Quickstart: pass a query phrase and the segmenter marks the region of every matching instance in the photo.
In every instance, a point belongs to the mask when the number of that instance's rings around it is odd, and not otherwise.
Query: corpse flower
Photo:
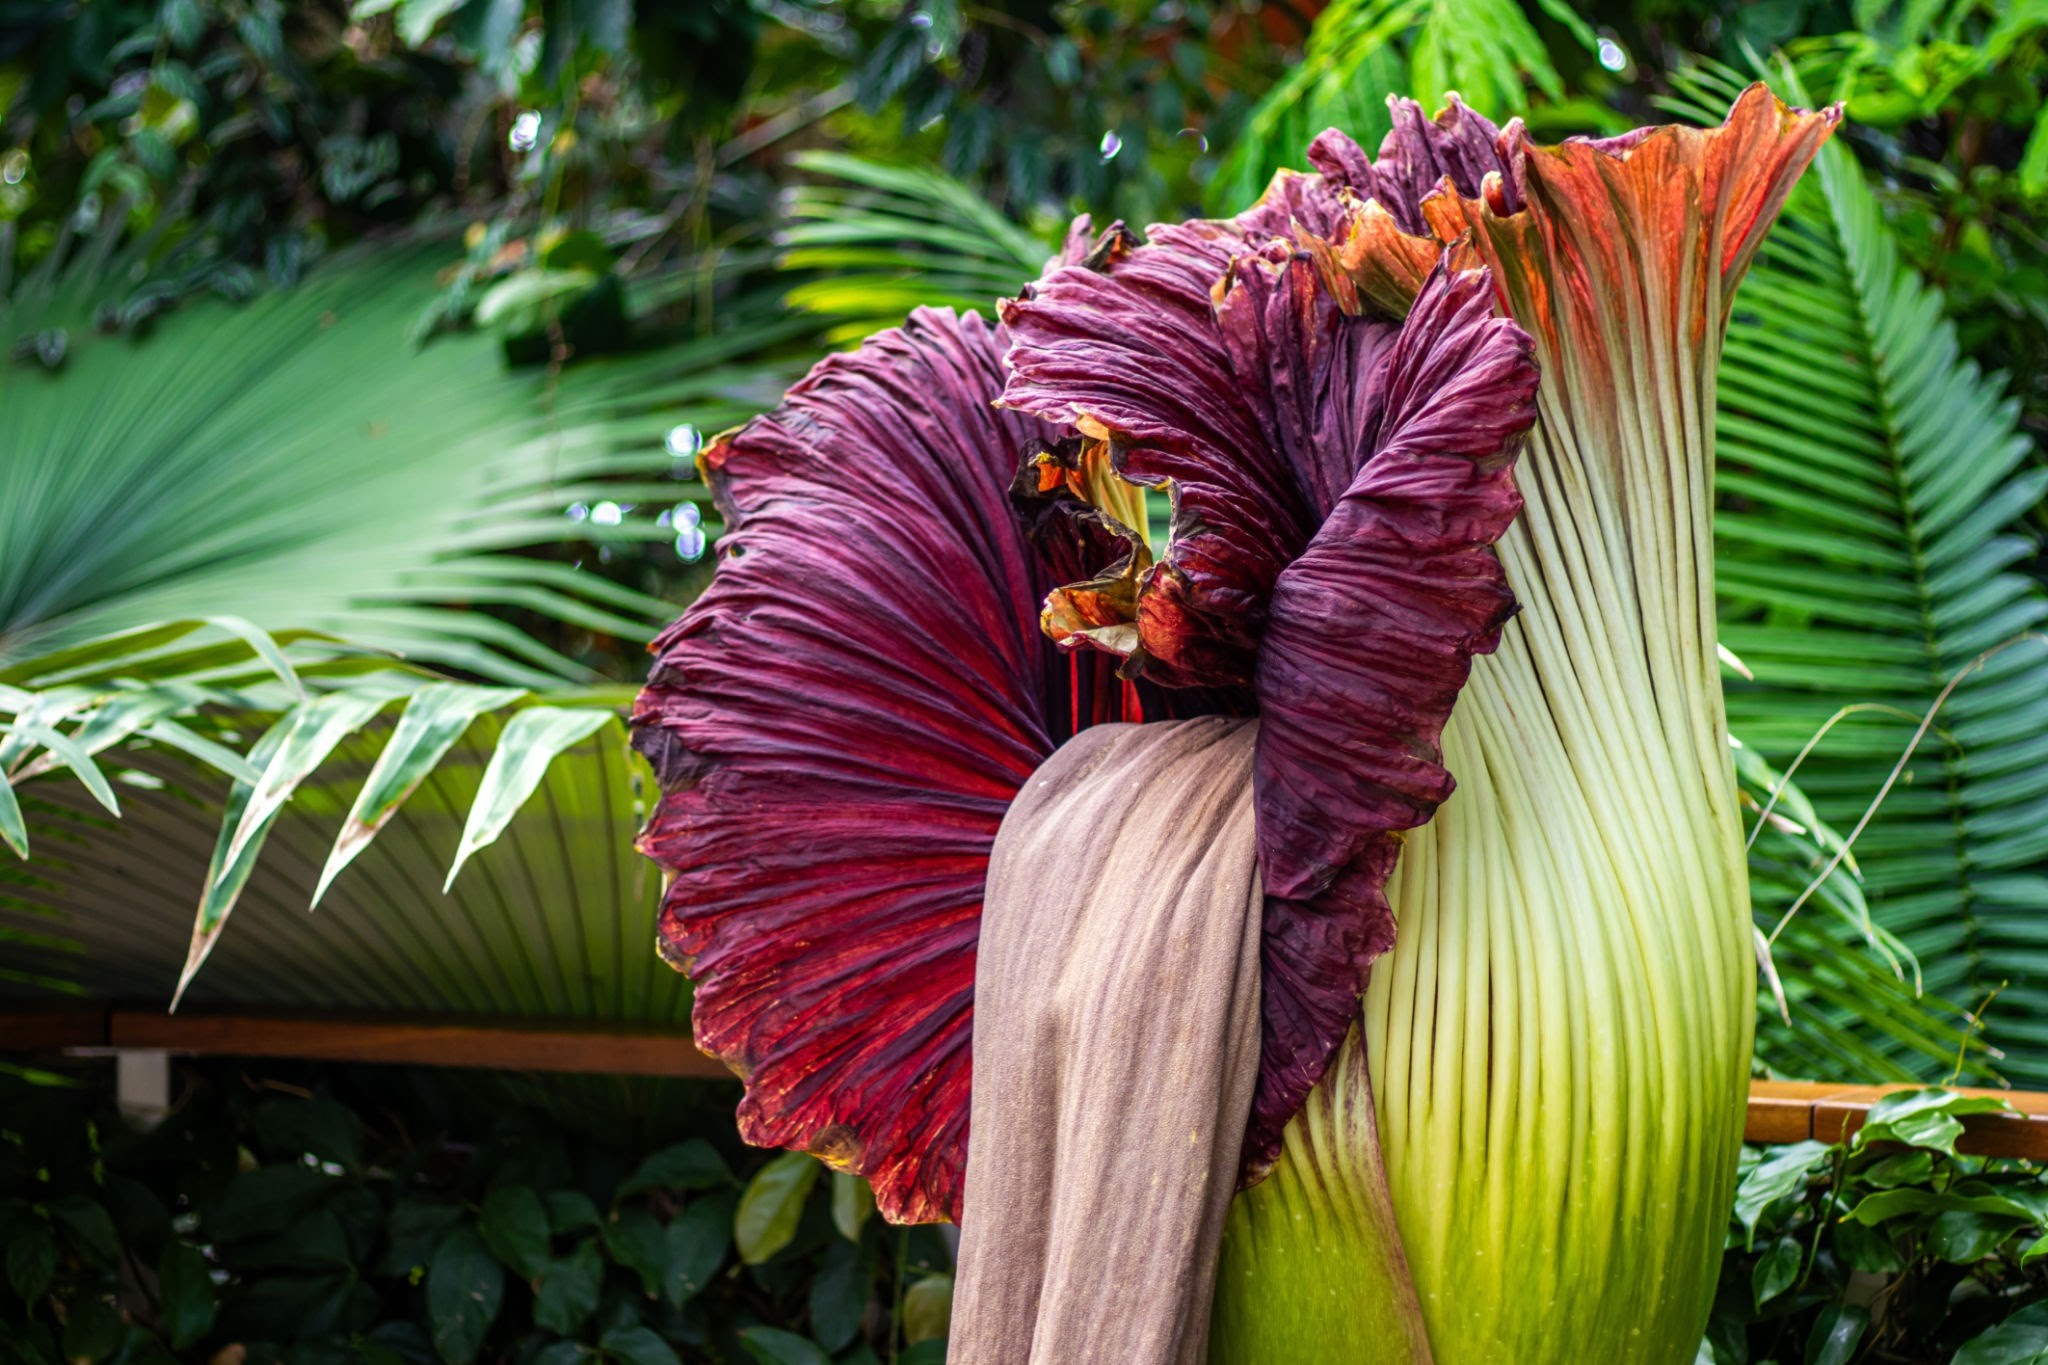
[[[1758,86],[1717,130],[1662,129],[1544,148],[1457,105],[1433,121],[1404,101],[1376,161],[1334,131],[1240,217],[1081,238],[994,325],[932,311],[818,366],[774,412],[710,444],[699,460],[728,524],[714,583],[663,637],[634,725],[663,789],[641,847],[670,871],[661,946],[696,982],[696,1042],[746,1079],[741,1134],[867,1175],[890,1219],[964,1218],[962,1359],[1545,1360],[1689,1359],[1704,1319],[1739,1142],[1751,1014],[1745,877],[1714,657],[1710,524],[1712,374],[1734,284],[1836,115],[1789,111]],[[1088,1096],[1089,1073],[1189,1089],[1187,1037],[1244,1061],[1185,1141],[1207,1155],[1113,1201],[1073,1163],[1117,1164],[1065,1116],[1128,1109],[1126,1094]],[[1146,915],[1186,914],[1198,887],[1158,886],[1147,876],[1247,878],[1249,928],[1201,965],[1143,940]],[[1097,1245],[1195,1248],[1131,1268],[1088,1325],[1061,1290]],[[1061,1134],[1042,1186],[985,1196],[1037,1127]],[[1149,1271],[1181,1305],[1134,1336]],[[1036,1029],[1065,1051],[1018,1069],[1009,1042]],[[1106,976],[1121,1012],[1056,1011]],[[1036,1238],[1001,1271],[994,1215]],[[1184,1048],[1149,1073],[1114,1047]],[[977,942],[1007,955],[980,965],[987,1017],[976,1034]],[[1049,1087],[1045,1105],[1009,1098],[1019,1078]],[[1072,935],[1048,947],[1031,916]]]

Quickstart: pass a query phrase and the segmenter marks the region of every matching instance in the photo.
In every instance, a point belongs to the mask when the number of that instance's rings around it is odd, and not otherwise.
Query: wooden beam
[[[1786,1143],[1811,1139],[1833,1143],[1850,1137],[1863,1123],[1870,1107],[1887,1094],[1921,1087],[1898,1084],[1867,1086],[1803,1082],[1752,1081],[1745,1138],[1756,1143]],[[1961,1088],[1961,1093],[2002,1099],[2014,1112],[1963,1116],[1964,1134],[1957,1140],[1957,1150],[1970,1155],[2048,1159],[2048,1093]]]
[[[72,1007],[0,1011],[0,1052],[34,1052],[103,1045],[107,1034],[109,1010],[103,1005],[83,1005]]]
[[[184,1013],[118,1008],[60,1018],[52,1012],[0,1014],[0,1052],[70,1049],[156,1050],[176,1053],[538,1071],[729,1079],[731,1073],[720,1063],[698,1051],[685,1030],[662,1028],[577,1025],[542,1021]]]
[[[729,1070],[698,1051],[685,1031],[518,1022],[168,1014],[156,1011],[116,1009],[111,1016],[109,1046],[190,1053],[517,1070],[727,1079]]]
[[[93,1006],[0,1012],[0,1053],[90,1049],[157,1050],[177,1053],[514,1070],[727,1079],[730,1071],[698,1050],[681,1029],[465,1019],[235,1014],[167,1014],[158,1009]],[[1854,1133],[1878,1098],[1912,1086],[1753,1081],[1744,1137],[1752,1143],[1781,1144],[1813,1139],[1834,1143]],[[1957,1149],[1975,1155],[2048,1159],[2048,1094],[2011,1091],[1966,1090],[2003,1099],[2016,1112],[1967,1116]]]

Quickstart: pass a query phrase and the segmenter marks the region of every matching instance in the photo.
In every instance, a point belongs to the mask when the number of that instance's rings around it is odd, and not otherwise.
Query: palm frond
[[[1563,95],[1563,84],[1545,44],[1518,0],[1335,0],[1315,21],[1301,62],[1259,102],[1207,192],[1212,212],[1233,212],[1255,199],[1278,168],[1298,165],[1309,142],[1326,127],[1339,127],[1371,149],[1392,127],[1385,103],[1391,95],[1410,95],[1433,111],[1453,90],[1475,108],[1501,120],[1529,110],[1531,88],[1554,100]],[[1566,0],[1541,0],[1540,8],[1591,50],[1598,38]]]
[[[607,719],[547,763],[547,776],[446,894],[442,882],[513,724],[547,709],[545,701],[522,710],[484,711],[387,817],[381,832],[332,881],[316,914],[307,909],[336,838],[392,729],[389,718],[348,734],[278,812],[240,890],[235,920],[184,997],[193,1006],[460,1013],[685,1024],[688,984],[651,952],[660,879],[630,846],[641,817],[640,766],[619,720]],[[28,999],[63,994],[139,1002],[169,1000],[187,961],[193,902],[207,879],[222,807],[230,805],[230,780],[160,746],[124,746],[109,767],[122,796],[122,817],[109,816],[73,781],[30,781],[18,791],[37,854],[34,862],[0,864],[0,996]]]
[[[812,353],[821,320],[745,294],[699,335],[627,357],[578,364],[555,376],[506,371],[491,338],[457,335],[417,348],[408,338],[434,288],[435,251],[412,247],[342,261],[300,288],[238,309],[200,305],[170,318],[141,345],[94,339],[20,348],[0,374],[0,839],[30,862],[0,872],[0,991],[112,991],[115,970],[153,973],[146,996],[263,1000],[211,991],[221,963],[278,934],[316,900],[341,905],[381,866],[406,892],[370,899],[353,934],[383,942],[437,923],[502,946],[539,925],[568,943],[579,896],[539,900],[532,884],[575,876],[592,902],[627,885],[641,774],[623,748],[624,689],[566,686],[592,675],[484,606],[514,608],[636,643],[673,614],[673,605],[526,551],[562,542],[671,541],[693,558],[719,530],[691,458],[702,436],[768,407]],[[0,327],[39,337],[90,321],[91,282],[110,268],[91,243],[82,258],[22,282]],[[492,873],[535,809],[575,813],[582,845],[558,833],[545,872]],[[457,1006],[477,993],[445,974],[416,1007]],[[600,740],[612,747],[599,786],[581,755]],[[437,669],[454,668],[512,687],[460,684]],[[451,822],[455,839],[442,849],[419,833]],[[128,868],[150,894],[123,888],[107,869]],[[297,900],[300,914],[273,922],[266,908]],[[590,915],[608,928],[624,911],[608,902]],[[315,831],[326,853],[303,865]],[[472,863],[449,901],[439,890]]]
[[[838,318],[826,336],[835,343],[855,340],[902,321],[913,308],[927,305],[985,312],[1042,271],[1051,246],[1003,215],[973,190],[938,172],[885,165],[838,153],[810,152],[794,160],[812,178],[790,191],[785,223],[778,233],[783,269],[811,274],[787,290],[791,305]]]
[[[460,334],[414,348],[406,336],[434,290],[439,250],[413,246],[336,261],[303,286],[238,307],[204,302],[167,318],[141,343],[92,336],[87,291],[76,282],[104,268],[90,255],[59,276],[26,280],[0,315],[0,340],[66,334],[55,369],[14,345],[0,364],[0,666],[44,655],[143,625],[203,616],[242,618],[265,630],[318,630],[413,660],[534,687],[586,678],[588,669],[480,607],[516,607],[629,640],[643,640],[670,613],[666,604],[520,552],[568,541],[600,543],[670,538],[653,514],[696,490],[675,482],[663,432],[678,421],[720,425],[754,410],[721,392],[717,372],[790,325],[774,318],[644,358],[571,367],[553,390],[539,374],[507,371],[491,338]],[[564,510],[597,497],[644,512],[575,522]],[[641,392],[667,375],[688,388],[701,412]]]
[[[2048,615],[2048,595],[2013,567],[2033,550],[2015,523],[2048,489],[2048,471],[2033,465],[2001,382],[1962,357],[1940,295],[1903,265],[1875,198],[1847,148],[1827,147],[1737,297],[1720,379],[1717,550],[1722,639],[1755,674],[1727,689],[1731,728],[1771,762],[1784,765],[1848,703],[1862,704],[1830,729],[1796,774],[1822,819],[1852,833],[1878,801],[1856,844],[1873,919],[1918,960],[1930,995],[1975,1005],[2005,987],[1986,1017],[1986,1033],[2014,1080],[2048,1081],[2048,639],[2031,634]],[[1741,77],[1722,68],[1699,67],[1680,86],[1694,106],[1721,106]],[[1955,687],[1917,748],[1914,735],[1950,683]],[[1893,1049],[1920,1076],[1940,1072]]]

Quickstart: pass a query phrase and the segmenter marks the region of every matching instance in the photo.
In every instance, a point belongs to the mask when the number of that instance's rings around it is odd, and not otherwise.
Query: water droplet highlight
[[[706,537],[701,528],[693,525],[681,528],[675,539],[675,552],[680,559],[686,562],[693,562],[702,557],[706,547]]]
[[[515,117],[508,136],[508,144],[514,152],[529,152],[537,145],[541,124],[541,114],[534,110],[523,110]]]
[[[623,522],[623,510],[618,503],[608,500],[597,503],[590,511],[590,519],[595,525],[618,526]]]
[[[1122,148],[1122,140],[1116,131],[1110,130],[1104,133],[1100,143],[1100,150],[1101,158],[1105,163],[1115,158]]]
[[[1629,60],[1626,52],[1619,43],[1610,38],[1602,37],[1598,43],[1597,54],[1600,65],[1608,71],[1618,73],[1627,67]]]
[[[589,519],[591,510],[587,504],[578,502],[570,505],[567,509],[567,515],[570,520],[580,522]]]
[[[669,454],[677,460],[693,460],[700,451],[703,443],[701,434],[695,426],[690,424],[680,424],[670,429],[665,436],[665,446]]]
[[[696,504],[687,502],[676,505],[671,515],[672,524],[679,528],[690,527],[697,527],[701,521],[700,510]]]

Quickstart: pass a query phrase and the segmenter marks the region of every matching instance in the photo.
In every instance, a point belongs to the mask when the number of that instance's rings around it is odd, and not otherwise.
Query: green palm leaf
[[[624,724],[612,720],[559,755],[496,842],[476,853],[450,892],[441,883],[510,720],[488,713],[476,721],[330,885],[316,914],[307,909],[332,845],[392,728],[389,720],[349,736],[278,812],[240,887],[235,919],[184,997],[190,1006],[475,1014],[684,1024],[688,984],[652,953],[659,877],[631,848],[640,819],[640,760],[627,749]],[[75,782],[35,782],[18,790],[38,857],[0,867],[0,996],[33,997],[60,991],[101,999],[167,1001],[186,961],[192,912],[228,795],[228,782],[171,751],[129,748],[120,752],[123,817],[108,817]]]
[[[810,152],[794,159],[813,178],[791,191],[786,221],[778,233],[783,269],[810,275],[789,287],[787,298],[793,305],[839,318],[827,335],[834,342],[854,341],[899,322],[918,305],[986,312],[1041,272],[1050,250],[1048,244],[1004,216],[971,189],[938,172],[884,165],[837,153]]]
[[[153,622],[232,615],[266,630],[319,630],[416,660],[534,687],[587,677],[587,669],[479,607],[518,608],[630,640],[642,640],[669,614],[666,604],[519,552],[560,542],[668,539],[653,514],[695,487],[671,485],[662,435],[677,413],[641,392],[679,374],[698,381],[704,420],[720,422],[745,413],[702,379],[761,340],[758,326],[692,344],[692,352],[572,368],[553,392],[538,374],[507,371],[491,337],[459,334],[416,348],[405,338],[433,294],[442,251],[417,246],[356,256],[319,271],[307,285],[238,307],[208,302],[167,318],[145,342],[93,337],[80,281],[103,269],[90,259],[23,283],[0,314],[0,381],[0,668]],[[600,498],[647,507],[644,515],[572,522],[563,509]],[[55,371],[10,342],[52,333],[70,337]]]
[[[262,1001],[211,979],[292,924],[331,947],[326,921],[357,887],[355,937],[411,941],[429,924],[468,925],[468,973],[522,932],[569,940],[585,911],[607,931],[623,911],[602,899],[625,888],[641,775],[624,751],[619,689],[564,690],[590,672],[481,606],[516,608],[637,644],[674,613],[673,605],[524,551],[565,541],[671,540],[694,554],[719,530],[690,458],[701,437],[771,404],[811,352],[821,321],[746,295],[705,334],[626,359],[579,364],[557,375],[507,372],[490,337],[457,335],[417,348],[407,339],[434,289],[434,250],[407,247],[340,261],[306,286],[235,310],[209,304],[173,317],[142,344],[95,340],[20,348],[0,372],[0,823],[0,839],[34,862],[2,872],[0,989]],[[21,284],[0,328],[16,337],[62,335],[90,315],[91,284],[110,271],[91,246],[79,260]],[[510,877],[490,871],[535,810],[575,813],[573,836],[556,827],[546,870]],[[413,1007],[457,1006],[477,994],[452,968]],[[458,669],[518,687],[459,686],[424,664]],[[596,769],[582,758],[596,734],[616,751]],[[448,820],[460,837],[443,849],[420,833]],[[451,900],[439,890],[465,859],[474,866]],[[381,867],[389,889],[364,901],[359,888]],[[78,798],[116,809],[121,820],[86,816]],[[332,994],[317,970],[292,993]],[[160,949],[180,938],[187,945],[166,975]],[[557,870],[587,891],[560,895]],[[388,763],[368,764],[389,736]]]
[[[1961,356],[1940,295],[1902,265],[1876,200],[1846,147],[1827,147],[1738,296],[1720,377],[1717,547],[1722,639],[1756,675],[1728,687],[1730,727],[1774,763],[1785,764],[1847,703],[1866,703],[1826,734],[1796,775],[1824,820],[1852,832],[1881,792],[1884,799],[1855,843],[1874,920],[1919,960],[1931,995],[1976,1004],[2003,986],[1986,1026],[2014,1079],[2048,1081],[2048,640],[2028,635],[2048,614],[2048,595],[2012,567],[2032,549],[2013,525],[2048,489],[1999,383]],[[1700,106],[1723,106],[1735,73],[1702,67],[1682,87]],[[1912,749],[1916,728],[1951,681],[1956,684],[1925,740]],[[1835,1025],[1858,1013],[1853,993],[1825,1012]],[[1938,1069],[1879,1046],[1924,1076]],[[1887,777],[1910,747],[1912,755],[1887,793]]]
[[[1410,95],[1432,111],[1454,90],[1474,108],[1500,120],[1529,111],[1531,88],[1556,101],[1565,90],[1544,42],[1518,0],[1336,0],[1315,19],[1302,60],[1252,109],[1241,135],[1206,191],[1211,212],[1235,212],[1254,200],[1281,166],[1299,166],[1308,143],[1325,128],[1338,127],[1371,149],[1392,127],[1385,103],[1390,95]],[[1590,50],[1598,37],[1566,0],[1540,0],[1540,8]]]

